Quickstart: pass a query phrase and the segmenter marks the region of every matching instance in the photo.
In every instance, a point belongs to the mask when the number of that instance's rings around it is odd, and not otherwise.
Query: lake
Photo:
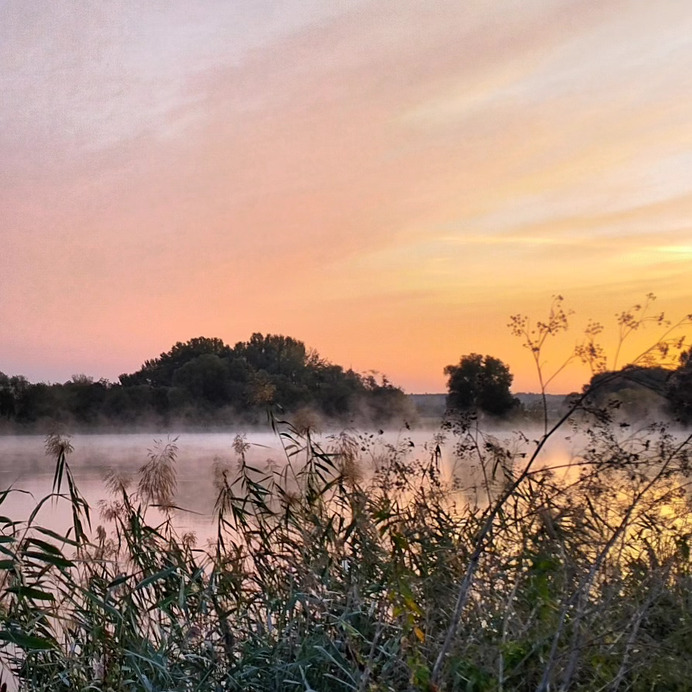
[[[225,432],[185,432],[167,435],[156,433],[78,434],[70,437],[74,450],[67,458],[81,491],[93,509],[92,522],[99,524],[97,502],[109,498],[104,482],[104,476],[111,468],[122,475],[134,477],[158,443],[175,442],[178,448],[176,466],[178,483],[175,504],[188,511],[175,511],[175,523],[179,529],[205,535],[210,533],[214,501],[217,493],[214,487],[214,465],[219,462],[233,465],[236,459],[233,443],[240,430]],[[50,494],[56,460],[45,453],[45,436],[40,435],[0,436],[0,489],[11,487],[27,491],[31,494],[11,493],[3,504],[0,513],[13,519],[26,519],[38,500]],[[440,442],[440,466],[443,480],[454,481],[460,489],[469,489],[480,480],[479,472],[471,464],[461,467],[454,454],[454,439],[448,437],[446,441],[433,440],[436,431],[430,430],[357,432],[366,472],[377,464],[377,460],[397,446],[410,455],[428,460],[436,444]],[[287,457],[276,434],[271,431],[253,431],[244,436],[249,446],[247,454],[248,464],[264,469],[270,463],[279,466],[285,465]],[[39,522],[58,530],[67,529],[70,521],[67,502],[56,507],[48,502],[41,511]],[[552,464],[561,465],[569,462],[573,451],[564,440],[556,440],[544,456]],[[328,433],[317,438],[326,450],[334,442]],[[514,449],[519,456],[530,449],[533,443],[524,443],[523,448],[514,442]],[[509,432],[497,433],[500,439],[511,436]]]

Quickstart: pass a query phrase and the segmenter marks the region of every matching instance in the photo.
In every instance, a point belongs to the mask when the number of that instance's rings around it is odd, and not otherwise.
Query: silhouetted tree
[[[671,371],[659,366],[628,366],[618,371],[607,371],[595,374],[584,388],[589,394],[587,402],[590,406],[604,409],[619,410],[621,415],[625,415],[629,418],[648,416],[653,412],[664,409],[666,404],[666,384]]]
[[[678,419],[685,423],[692,423],[692,348],[682,353],[680,357],[680,365],[671,375],[667,384],[666,393],[671,411]]]
[[[448,386],[447,406],[452,411],[482,411],[492,415],[499,416],[506,414],[519,405],[519,400],[512,396],[510,389],[513,378],[508,367],[499,359],[474,353],[462,357],[458,365],[447,365],[443,371],[448,377]]]
[[[258,371],[263,370],[271,375],[283,375],[291,381],[297,381],[302,375],[310,360],[310,355],[303,342],[297,340],[290,337],[269,334],[265,336],[260,333],[253,333],[249,341],[237,343],[233,350],[234,355],[245,359],[252,368]]]
[[[377,373],[372,371],[361,379],[365,390],[363,415],[374,423],[385,424],[388,420],[395,419],[403,420],[404,422],[412,420],[417,417],[415,407],[411,401],[401,389],[392,385],[385,375],[380,375],[379,382],[376,377]]]
[[[229,404],[230,396],[228,362],[217,355],[212,353],[205,353],[186,362],[173,373],[172,382],[173,386],[187,391],[197,401],[204,404],[217,405]]]
[[[132,374],[124,374],[120,376],[120,382],[124,385],[147,384],[154,386],[172,386],[175,372],[187,363],[200,356],[209,354],[224,358],[230,356],[231,348],[218,338],[196,337],[186,342],[177,342],[168,352],[162,353],[159,357],[146,361],[140,370]]]
[[[9,419],[13,418],[15,414],[15,400],[11,383],[11,378],[2,372],[0,372],[0,416]]]
[[[61,402],[59,407],[71,418],[80,423],[91,423],[97,421],[107,395],[108,384],[104,379],[97,382],[82,373],[74,376],[62,385],[53,385],[52,389],[57,400]]]
[[[100,423],[133,424],[143,421],[167,426],[171,421],[184,420],[193,423],[210,423],[225,419],[229,409],[251,418],[268,406],[278,406],[291,413],[309,407],[330,416],[361,414],[379,422],[401,417],[408,403],[404,393],[383,378],[381,384],[371,375],[364,376],[330,363],[296,339],[279,335],[254,333],[247,342],[239,342],[233,349],[217,338],[197,337],[186,342],[178,342],[168,351],[146,361],[137,372],[121,375],[117,384],[77,374],[63,384],[31,384],[23,377],[9,377],[0,372],[0,417],[24,425],[60,423],[92,426]]]

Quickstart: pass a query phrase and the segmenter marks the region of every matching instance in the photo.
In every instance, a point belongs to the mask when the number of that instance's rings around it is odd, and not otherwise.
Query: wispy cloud
[[[35,4],[11,0],[0,5],[0,157],[0,230],[5,248],[0,263],[2,350],[11,360],[1,368],[43,374],[53,367],[42,353],[61,351],[61,364],[111,343],[110,376],[178,339],[204,332],[235,340],[256,329],[284,331],[309,341],[334,359],[364,367],[394,362],[393,379],[441,386],[441,366],[471,347],[518,357],[500,336],[508,313],[536,308],[554,292],[568,291],[598,313],[610,298],[631,302],[638,291],[665,291],[675,309],[682,307],[691,268],[688,219],[692,209],[692,102],[682,96],[692,88],[692,11],[683,3],[656,4],[611,0],[428,3],[363,0],[359,2],[177,2],[148,6],[124,0],[101,5]],[[383,333],[402,334],[412,321],[436,335],[395,356],[396,340]],[[473,323],[473,340],[459,327]]]

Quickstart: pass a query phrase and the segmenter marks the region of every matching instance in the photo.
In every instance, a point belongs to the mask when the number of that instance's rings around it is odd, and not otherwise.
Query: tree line
[[[588,402],[592,405],[605,408],[620,409],[630,417],[647,417],[654,413],[663,413],[684,424],[692,424],[692,347],[681,354],[678,367],[673,369],[656,366],[629,366],[614,372],[606,371],[595,374],[582,391],[590,391]],[[445,366],[444,372],[447,376],[447,409],[450,413],[467,412],[480,413],[494,417],[507,417],[530,414],[511,392],[512,375],[507,365],[497,358],[473,353],[461,358],[458,364]]]
[[[169,425],[173,422],[196,424],[222,424],[231,421],[258,422],[269,407],[292,414],[305,409],[334,420],[358,419],[379,425],[415,416],[411,403],[400,387],[396,387],[384,376],[376,377],[376,373],[362,374],[331,363],[293,337],[256,333],[248,340],[231,347],[218,338],[199,337],[174,344],[170,350],[146,362],[134,373],[120,375],[117,383],[76,375],[62,384],[30,383],[24,376],[8,376],[0,371],[0,419],[11,425],[44,427],[57,423],[87,427],[101,425],[136,426],[142,424]],[[660,367],[636,367],[596,374],[586,386],[593,391],[593,402],[601,406],[613,401],[630,415],[648,415],[654,407],[686,424],[692,422],[692,348],[682,354],[678,368],[671,370]],[[506,364],[492,356],[473,353],[461,357],[458,364],[446,366],[448,413],[473,412],[499,418],[531,415],[511,392],[513,376]]]
[[[373,372],[362,374],[329,362],[302,342],[288,336],[254,333],[249,340],[231,347],[218,338],[199,337],[174,344],[171,349],[145,362],[137,372],[120,375],[118,383],[77,375],[62,384],[30,383],[25,377],[0,374],[0,417],[12,424],[35,426],[40,424],[63,423],[80,426],[111,424],[126,426],[148,423],[167,425],[174,421],[195,424],[220,424],[236,418],[249,423],[259,421],[269,407],[291,413],[305,408],[330,418],[341,419],[357,416],[379,424],[410,413],[408,399],[401,389],[391,384],[388,379]]]

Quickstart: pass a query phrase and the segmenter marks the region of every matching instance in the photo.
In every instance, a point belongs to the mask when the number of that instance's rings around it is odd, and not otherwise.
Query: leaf
[[[99,598],[87,589],[81,588],[80,586],[80,590],[85,597],[90,600],[102,609],[110,614],[118,622],[122,622],[123,618],[119,611],[105,601]]]
[[[61,551],[54,545],[36,538],[30,537],[27,541],[27,543],[31,543],[42,549],[44,551],[59,556],[64,557]]]
[[[55,600],[53,594],[30,586],[13,586],[6,589],[6,593],[14,593],[19,597],[24,597],[36,600],[46,600],[51,601]]]
[[[145,588],[152,583],[159,580],[164,579],[171,575],[176,571],[176,567],[171,566],[152,575],[146,578],[141,581],[135,586],[135,590],[139,590]]]
[[[35,551],[25,551],[24,555],[29,558],[33,558],[61,568],[73,567],[75,563],[61,556]]]
[[[128,580],[133,576],[131,575],[122,575],[109,582],[106,588],[109,589],[116,587]]]
[[[66,536],[64,536],[53,531],[42,527],[34,527],[35,530],[43,534],[62,542],[66,543],[75,547],[79,547],[79,543],[73,540]]]
[[[0,640],[7,641],[12,643],[26,650],[30,650],[34,649],[43,650],[51,649],[55,646],[53,642],[47,639],[33,635],[29,635],[20,631],[0,630]]]

